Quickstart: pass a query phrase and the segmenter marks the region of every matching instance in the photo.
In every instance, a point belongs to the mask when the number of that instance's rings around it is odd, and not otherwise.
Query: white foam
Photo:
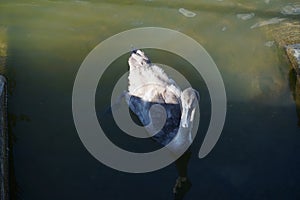
[[[179,8],[179,10],[178,10],[180,13],[186,17],[191,17],[189,18],[194,17],[197,16],[195,15],[197,14],[184,8]]]
[[[240,14],[238,14],[235,16],[239,19],[246,20],[252,19],[255,15],[255,13],[244,13]]]

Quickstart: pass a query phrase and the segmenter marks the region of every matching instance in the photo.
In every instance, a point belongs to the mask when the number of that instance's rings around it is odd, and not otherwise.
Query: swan
[[[126,94],[126,101],[132,112],[136,114],[143,125],[147,127],[146,129],[157,142],[168,147],[169,150],[176,155],[180,155],[185,152],[192,142],[192,130],[196,107],[198,106],[199,94],[196,90],[190,87],[182,91],[175,81],[166,74],[163,69],[156,65],[151,63],[150,59],[146,56],[144,52],[140,50],[133,50],[128,60],[129,67],[128,84],[128,91]],[[152,113],[150,109],[153,104],[162,106],[165,111],[165,116],[161,112],[161,110],[157,109]],[[161,123],[164,122],[163,128],[159,130],[156,129],[157,124]],[[166,145],[171,141],[172,141],[171,145]],[[166,119],[163,121],[164,116]]]

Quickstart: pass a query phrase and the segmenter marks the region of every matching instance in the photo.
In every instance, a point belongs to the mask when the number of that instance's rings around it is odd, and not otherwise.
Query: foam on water
[[[178,11],[186,17],[195,17],[196,15],[197,14],[184,8],[179,8],[179,10]]]
[[[300,13],[300,3],[291,3],[285,6],[281,9],[281,13],[285,15],[299,15]]]
[[[241,14],[237,14],[236,16],[238,19],[247,20],[252,19],[255,15],[255,13],[245,13]]]

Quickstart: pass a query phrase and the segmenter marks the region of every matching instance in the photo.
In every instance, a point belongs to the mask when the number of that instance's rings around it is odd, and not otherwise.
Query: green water
[[[205,158],[201,160],[196,157],[207,127],[210,114],[208,93],[205,85],[200,76],[195,74],[186,62],[169,53],[148,49],[151,58],[180,70],[203,96],[200,131],[192,147],[195,151],[189,165],[189,175],[193,185],[185,199],[299,199],[300,135],[295,103],[290,85],[295,85],[289,72],[290,65],[284,55],[284,51],[275,44],[270,47],[265,46],[265,42],[274,40],[266,31],[277,25],[253,29],[249,28],[257,22],[275,17],[287,17],[289,21],[296,21],[300,18],[280,15],[280,8],[287,4],[282,0],[271,0],[269,4],[262,0],[250,1],[227,0],[221,1],[204,0],[200,1],[185,0],[165,1],[160,0],[146,1],[41,1],[28,2],[12,1],[0,3],[0,28],[6,32],[7,56],[5,71],[10,85],[9,107],[11,131],[15,139],[11,153],[13,155],[14,193],[17,198],[29,200],[66,199],[172,199],[172,187],[176,178],[176,168],[172,165],[155,172],[144,174],[127,174],[113,170],[101,164],[90,155],[80,141],[73,122],[71,103],[73,85],[77,71],[87,54],[100,42],[119,32],[138,27],[164,27],[180,31],[198,41],[208,52],[216,63],[223,78],[227,94],[228,110],[224,129],[220,139],[212,152]],[[96,97],[98,110],[103,110],[108,102],[113,82],[128,69],[126,53],[114,62],[102,83],[107,90],[99,90]],[[196,13],[196,17],[188,18],[177,11],[181,6]],[[255,13],[255,17],[248,20],[237,19],[236,13]],[[112,135],[116,143],[127,143],[129,139]],[[108,122],[105,128],[113,132],[118,130]],[[138,144],[135,140],[133,145]]]

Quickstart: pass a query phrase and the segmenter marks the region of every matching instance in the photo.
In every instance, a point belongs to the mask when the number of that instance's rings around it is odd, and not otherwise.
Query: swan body
[[[191,132],[193,123],[196,106],[198,105],[199,95],[197,91],[190,87],[182,91],[178,85],[159,67],[151,63],[148,57],[140,49],[132,52],[128,62],[130,68],[128,78],[129,82],[128,91],[126,99],[130,109],[136,114],[143,125],[148,127],[150,133],[156,141],[165,146],[167,145],[171,152],[176,153],[182,153],[189,147],[192,142],[192,136]],[[151,106],[155,105],[157,104],[164,108],[165,114],[164,116],[159,109],[151,112]],[[156,125],[163,121],[164,123],[163,128],[159,130],[154,129]],[[168,145],[172,141],[172,145]],[[152,130],[156,130],[154,133]]]

